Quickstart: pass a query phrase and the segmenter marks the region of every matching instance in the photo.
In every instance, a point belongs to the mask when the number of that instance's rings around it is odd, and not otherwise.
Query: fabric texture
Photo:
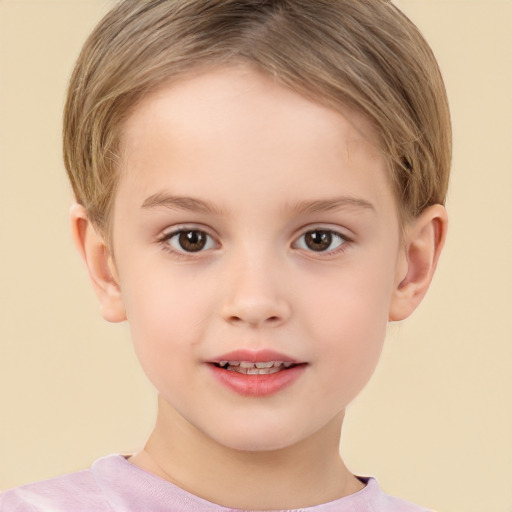
[[[111,455],[97,460],[90,469],[6,491],[0,495],[0,512],[236,512],[236,510],[217,505],[191,494],[172,484],[137,467],[120,455]],[[427,510],[386,494],[381,490],[376,480],[372,478],[364,478],[365,488],[354,494],[328,503],[296,510],[308,512],[428,512]]]

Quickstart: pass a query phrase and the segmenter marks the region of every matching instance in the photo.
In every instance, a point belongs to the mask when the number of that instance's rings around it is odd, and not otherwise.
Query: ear
[[[71,208],[70,213],[71,228],[74,242],[87,268],[92,284],[100,302],[102,317],[109,322],[120,322],[126,320],[126,314],[123,302],[118,278],[113,259],[107,245],[88,218],[84,206],[75,203]]]
[[[435,271],[446,237],[448,220],[446,210],[442,205],[436,204],[425,209],[420,216],[412,221],[406,228],[403,243],[403,248],[397,268],[397,276],[390,307],[389,316],[389,321],[398,321],[407,318],[417,307],[427,292]]]

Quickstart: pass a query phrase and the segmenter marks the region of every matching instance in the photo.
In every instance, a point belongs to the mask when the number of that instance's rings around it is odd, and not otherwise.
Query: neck
[[[226,507],[242,509],[284,509],[308,507],[335,500],[360,490],[363,486],[346,468],[339,454],[339,445],[343,414],[341,413],[322,429],[303,441],[279,450],[263,451],[245,451],[235,450],[221,445],[205,435],[187,422],[174,410],[160,404],[157,424],[144,449],[130,458],[130,462],[164,479],[201,498]]]

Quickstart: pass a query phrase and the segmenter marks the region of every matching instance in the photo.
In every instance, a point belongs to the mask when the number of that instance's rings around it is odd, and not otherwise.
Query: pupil
[[[205,247],[206,243],[206,238],[204,234],[199,231],[191,231],[187,232],[182,232],[179,236],[179,242],[182,248],[187,251],[191,252],[195,252],[199,251]]]
[[[332,234],[328,232],[324,231],[313,231],[306,234],[305,239],[306,244],[311,250],[318,251],[323,251],[327,249],[331,245],[332,241]]]

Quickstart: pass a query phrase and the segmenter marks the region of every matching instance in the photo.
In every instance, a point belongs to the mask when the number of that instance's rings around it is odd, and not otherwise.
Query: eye
[[[216,244],[210,235],[203,231],[195,229],[183,229],[169,234],[164,238],[164,242],[170,245],[175,250],[179,252],[184,252],[191,253],[198,252],[214,248]]]
[[[297,248],[317,252],[326,252],[335,250],[347,241],[342,235],[331,230],[314,229],[306,232],[298,239],[295,245]]]

